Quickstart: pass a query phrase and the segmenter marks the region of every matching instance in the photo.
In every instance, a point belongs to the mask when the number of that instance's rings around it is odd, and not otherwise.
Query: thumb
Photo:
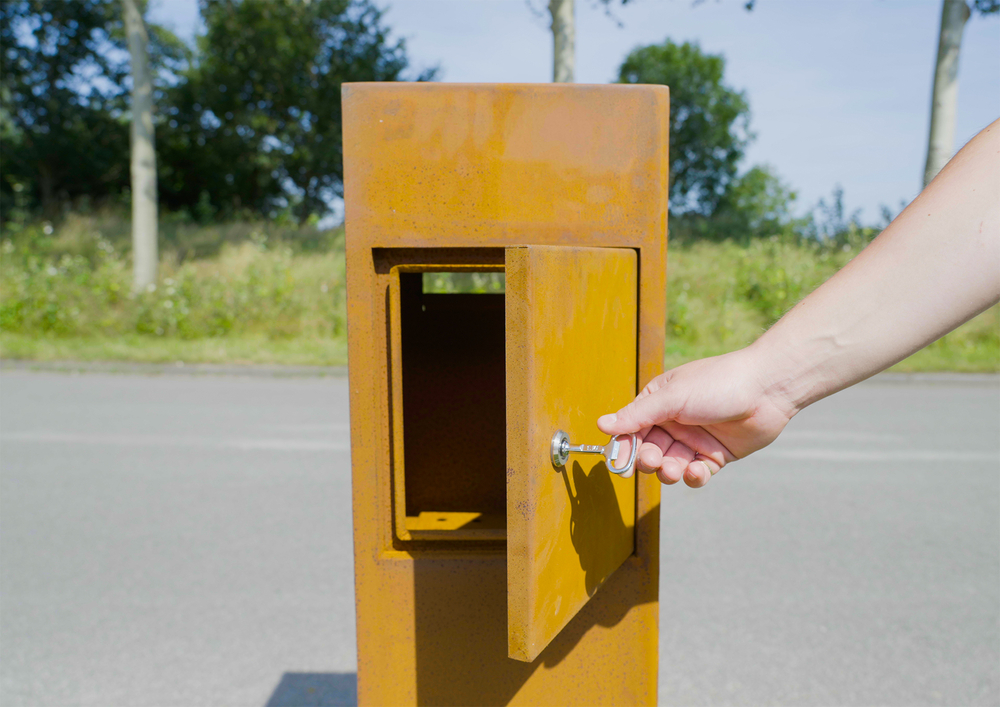
[[[669,420],[673,417],[673,407],[671,397],[666,388],[661,389],[643,397],[636,399],[621,409],[617,413],[605,415],[598,419],[597,426],[604,434],[615,435],[633,433]]]

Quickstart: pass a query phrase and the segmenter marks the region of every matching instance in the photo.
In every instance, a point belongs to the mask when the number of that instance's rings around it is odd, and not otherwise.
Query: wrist
[[[805,341],[792,343],[777,341],[772,330],[745,349],[765,398],[790,419],[806,407],[834,391],[825,389],[830,378],[827,366],[831,354],[829,342]]]

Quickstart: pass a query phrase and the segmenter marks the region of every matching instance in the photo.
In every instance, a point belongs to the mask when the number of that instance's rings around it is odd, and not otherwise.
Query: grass
[[[127,231],[120,216],[70,215],[58,224],[6,224],[0,246],[0,356],[7,359],[317,365],[346,364],[345,274],[342,232],[251,223],[204,227],[171,222],[157,286],[139,294],[131,294]],[[669,250],[666,367],[737,349],[753,341],[786,311],[855,256],[867,242],[868,233],[851,229],[826,243],[788,238],[759,239],[746,244],[701,242],[671,244]],[[1000,307],[994,307],[895,367],[897,371],[1000,372]]]
[[[243,365],[262,364],[341,366],[347,363],[346,340],[342,338],[301,337],[275,340],[262,336],[240,335],[189,340],[173,338],[157,338],[134,334],[111,337],[95,336],[49,337],[3,332],[0,336],[0,358],[39,361],[122,361],[148,363],[219,363]]]
[[[751,343],[798,301],[824,282],[860,252],[867,240],[849,235],[837,242],[824,244],[783,239],[763,239],[746,244],[701,242],[671,246],[668,250],[668,320],[665,365],[668,369],[688,361],[736,350]],[[1000,308],[998,304],[895,366],[891,370],[902,372],[1000,372]]]

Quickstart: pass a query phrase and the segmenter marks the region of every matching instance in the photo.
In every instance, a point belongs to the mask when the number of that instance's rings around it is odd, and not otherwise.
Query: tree
[[[131,181],[133,264],[133,289],[137,291],[144,289],[155,282],[158,262],[157,247],[157,185],[155,139],[153,121],[153,84],[148,59],[148,36],[143,18],[135,0],[123,0],[127,38],[132,67],[131,138]]]
[[[3,51],[0,90],[3,100],[4,145],[0,155],[0,195],[6,208],[16,190],[27,197],[27,207],[39,206],[53,214],[61,203],[81,197],[97,199],[114,195],[128,188],[127,80],[129,73],[122,9],[118,0],[75,0],[71,2],[48,2],[44,0],[4,0],[0,5],[0,45]],[[161,27],[150,26],[150,62],[154,72],[179,65],[183,58],[183,43]]]
[[[713,214],[711,228],[704,236],[717,240],[725,238],[736,240],[777,235],[790,235],[807,227],[808,219],[796,219],[792,212],[792,206],[797,198],[796,192],[783,183],[770,166],[757,164],[731,182]]]
[[[15,139],[5,144],[2,153],[3,192],[8,193],[16,186],[26,192],[31,204],[40,204],[47,212],[54,212],[60,201],[86,194],[114,192],[124,186],[127,134],[116,116],[124,107],[122,96],[126,67],[119,56],[110,56],[104,47],[117,45],[108,28],[116,21],[111,3],[98,0],[58,3],[27,1],[0,3],[0,44],[3,48],[2,83],[6,110]]]
[[[575,79],[575,0],[549,0],[547,8],[550,18],[550,27],[553,37],[553,83],[573,83]],[[605,6],[606,12],[612,3],[620,2],[623,6],[631,0],[598,0]]]
[[[965,25],[974,11],[984,15],[1000,12],[1000,0],[973,0],[971,10],[966,0],[943,0],[938,48],[933,81],[930,124],[926,162],[923,178],[923,186],[927,185],[949,160],[954,152],[954,146],[957,104],[959,55]]]
[[[551,19],[551,29],[553,36],[553,82],[560,83],[572,83],[575,79],[575,0],[549,0],[548,8]]]
[[[722,80],[726,61],[722,56],[703,53],[696,43],[678,44],[667,39],[663,44],[637,48],[626,57],[619,70],[619,83],[669,85],[671,94],[670,127],[670,206],[675,215],[690,213],[712,215],[737,173],[738,164],[752,135],[749,131],[749,108],[745,94],[725,85]]]
[[[331,199],[342,194],[341,83],[353,81],[401,81],[409,65],[403,41],[390,41],[379,10],[367,0],[201,0],[200,9],[207,31],[199,40],[198,57],[173,92],[161,142],[161,199],[172,208],[186,208],[200,203],[203,211],[226,214],[246,210],[266,215],[291,207],[300,219],[327,211]],[[428,71],[417,78],[432,78],[435,71]]]
[[[679,215],[670,212],[670,234],[672,240],[683,241],[701,240],[746,242],[752,239],[776,236],[795,238],[808,232],[812,224],[812,216],[796,217],[791,210],[798,195],[777,176],[769,165],[755,165],[732,180],[712,213],[708,215],[690,211]]]
[[[547,8],[550,16],[550,27],[553,37],[553,83],[571,83],[575,81],[575,0],[549,0]],[[610,17],[610,6],[619,2],[624,6],[632,0],[598,0]],[[754,0],[747,0],[743,8],[750,12],[754,6]],[[693,5],[703,4],[704,0],[691,0]]]

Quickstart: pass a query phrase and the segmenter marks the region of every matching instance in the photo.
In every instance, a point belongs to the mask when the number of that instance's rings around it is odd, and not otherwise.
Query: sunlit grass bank
[[[299,337],[288,339],[270,339],[266,337],[247,335],[236,335],[189,340],[173,338],[160,338],[131,334],[114,337],[86,336],[59,337],[33,336],[5,332],[0,335],[0,358],[42,361],[121,361],[147,363],[213,363],[243,365],[260,364],[343,366],[347,361],[346,340],[342,338]]]
[[[668,249],[668,329],[665,364],[669,368],[694,359],[725,353],[748,345],[797,302],[821,284],[861,251],[865,242],[848,237],[839,243],[825,245],[809,242],[773,239],[755,241],[747,245],[702,242],[689,245],[677,245]],[[925,371],[1000,372],[1000,306],[995,306],[897,365],[892,370],[910,372]]]
[[[41,223],[5,231],[0,251],[0,356],[8,359],[321,365],[343,365],[346,361],[345,271],[342,234],[282,230],[273,224],[197,228],[188,225],[178,238],[167,239],[157,286],[133,295],[126,239],[120,220],[72,217],[56,228]],[[671,367],[696,358],[723,353],[749,344],[793,305],[855,256],[864,245],[864,238],[850,234],[826,244],[787,238],[755,240],[748,244],[700,242],[669,247],[666,365]],[[1000,371],[1000,308],[996,306],[896,367],[899,371]]]

